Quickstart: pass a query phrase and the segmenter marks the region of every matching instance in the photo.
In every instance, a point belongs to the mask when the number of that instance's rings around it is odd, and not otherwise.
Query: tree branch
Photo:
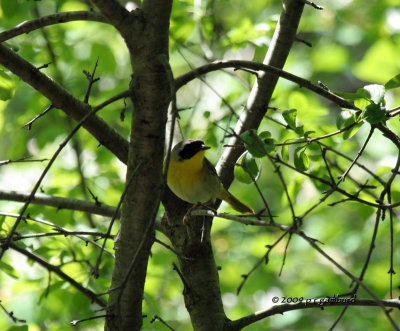
[[[142,12],[139,8],[132,12],[128,12],[118,1],[114,0],[93,0],[93,2],[99,9],[103,15],[107,18],[108,22],[114,26],[121,34],[129,46],[130,41],[132,43],[132,38],[135,33],[135,30],[142,28],[142,22],[141,18]]]
[[[86,20],[87,21],[94,21],[104,23],[108,23],[104,16],[100,13],[95,11],[74,11],[72,12],[66,12],[58,13],[30,20],[23,22],[11,29],[4,31],[0,32],[0,43],[25,33],[29,33],[33,31],[47,26],[74,21]]]
[[[381,305],[387,307],[400,308],[400,299],[389,299],[379,300],[379,305],[375,300],[369,299],[335,298],[328,298],[320,298],[306,299],[300,302],[275,305],[269,309],[246,316],[235,321],[230,322],[229,330],[233,331],[238,330],[272,315],[281,314],[289,311],[302,309],[315,308],[324,308],[332,306],[379,306]]]
[[[96,241],[89,239],[82,235],[68,229],[60,226],[51,222],[41,219],[29,216],[23,216],[22,219],[26,221],[26,220],[30,220],[35,222],[49,226],[55,229],[61,233],[65,236],[71,235],[85,242],[86,244],[89,243],[101,249],[106,253],[113,258],[114,258],[114,256],[111,252],[104,248],[99,244]],[[20,216],[19,214],[13,213],[0,212],[0,215],[8,217],[19,218]],[[20,238],[20,236],[16,238],[15,235],[11,240],[11,241],[15,241],[15,240]],[[7,239],[2,239],[1,242],[5,241]]]
[[[276,77],[280,77],[295,83],[299,85],[299,87],[307,89],[331,101],[340,107],[348,109],[357,109],[354,105],[343,98],[313,83],[308,80],[295,75],[273,66],[256,62],[243,60],[226,60],[222,61],[218,61],[201,66],[191,71],[176,78],[175,82],[178,89],[198,77],[214,71],[230,68],[237,70],[242,69],[261,71],[268,73]],[[267,106],[262,107],[266,110]]]
[[[35,89],[49,99],[54,106],[62,110],[76,121],[80,121],[83,117],[89,113],[91,107],[73,96],[60,85],[46,75],[41,72],[30,63],[5,46],[0,44],[0,63]],[[127,163],[128,142],[120,135],[102,119],[96,115],[92,115],[83,125],[98,141],[118,157],[122,162]]]
[[[31,203],[41,205],[54,207],[58,209],[66,209],[80,211],[103,216],[112,217],[115,212],[115,207],[108,205],[104,204],[100,204],[72,198],[57,197],[45,194],[37,193],[33,199],[32,199]],[[30,194],[20,192],[12,191],[0,191],[0,200],[4,200],[22,202],[26,202],[29,198]]]
[[[164,187],[163,174],[163,161],[165,141],[165,130],[168,107],[171,100],[170,74],[168,48],[170,15],[172,7],[172,0],[147,0],[141,9],[128,13],[114,1],[104,0],[94,0],[94,2],[109,20],[121,33],[130,51],[133,74],[131,84],[133,107],[126,180],[126,193],[122,207],[120,232],[115,241],[116,257],[111,288],[121,288],[121,291],[111,291],[107,309],[110,315],[106,322],[106,330],[139,330],[142,324],[142,303],[144,286],[150,249],[154,239],[154,224],[160,201],[161,193]],[[130,271],[133,261],[135,267]],[[132,178],[132,185],[128,184]]]

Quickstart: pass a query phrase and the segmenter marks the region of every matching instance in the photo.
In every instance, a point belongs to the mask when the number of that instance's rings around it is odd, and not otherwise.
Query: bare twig
[[[8,311],[3,305],[0,299],[0,307],[9,318],[15,323],[26,323],[26,320],[20,319],[16,317],[15,316],[13,311]]]
[[[290,232],[286,231],[271,245],[267,245],[267,251],[262,258],[260,258],[247,274],[243,274],[242,277],[243,279],[239,285],[237,289],[236,294],[239,295],[241,291],[241,290],[252,273],[264,262],[266,263],[264,264],[268,264],[269,259],[269,255],[274,247],[276,247],[279,242]]]
[[[163,319],[159,316],[147,298],[144,296],[143,298],[149,308],[152,312],[153,314],[153,318],[151,322],[155,321],[156,320],[160,321],[163,324],[169,329],[173,331],[177,331],[172,327]]]
[[[96,319],[99,319],[107,317],[107,314],[105,314],[101,315],[93,316],[91,317],[79,320],[74,320],[69,323],[70,324],[73,326],[77,326],[79,323],[88,321]]]
[[[347,175],[358,160],[362,154],[370,140],[374,132],[375,128],[376,127],[372,126],[368,135],[363,145],[350,165],[343,175],[342,173],[342,175],[339,178],[339,182],[338,184],[343,181],[344,181]]]
[[[41,205],[54,207],[58,209],[63,209],[80,211],[93,214],[110,217],[114,215],[115,211],[115,207],[105,204],[104,203],[100,204],[82,200],[70,198],[58,197],[45,194],[41,193],[36,193],[34,197],[31,201],[32,204],[36,204]],[[4,200],[21,202],[25,202],[30,198],[30,194],[20,192],[12,191],[0,191],[0,200]],[[120,217],[120,213],[118,213],[118,218]]]
[[[19,159],[13,160],[6,160],[0,161],[0,166],[12,163],[24,163],[37,162],[41,162],[48,161],[48,159],[42,159],[34,160],[36,159],[31,159],[30,160],[31,156],[27,156]]]
[[[32,124],[41,117],[48,113],[51,110],[55,108],[53,107],[55,106],[51,105],[47,108],[41,113],[37,115],[31,120],[25,124],[24,123],[24,127],[28,126],[28,130],[31,130]]]

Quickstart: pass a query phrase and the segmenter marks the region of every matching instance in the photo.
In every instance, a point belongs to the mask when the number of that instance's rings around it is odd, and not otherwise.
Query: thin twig
[[[249,278],[251,274],[253,274],[260,265],[265,261],[265,264],[268,264],[269,259],[269,255],[273,248],[277,246],[277,245],[289,232],[290,231],[286,231],[271,245],[267,245],[267,251],[262,258],[259,259],[256,264],[252,267],[250,271],[246,274],[241,275],[243,279],[239,285],[237,289],[236,294],[239,295],[242,289],[246,282]]]
[[[4,311],[7,316],[11,318],[14,323],[26,323],[26,320],[20,319],[15,317],[14,312],[12,311],[8,311],[2,304],[0,299],[0,308]]]
[[[45,115],[51,110],[55,108],[52,104],[43,111],[43,112],[37,115],[31,120],[25,124],[24,123],[24,127],[28,127],[28,130],[31,130],[32,126],[33,123],[41,117]]]
[[[106,318],[108,315],[106,314],[101,315],[93,316],[91,317],[79,320],[74,320],[69,323],[70,324],[73,326],[77,326],[79,323],[88,321],[96,319]]]
[[[173,331],[177,331],[172,327],[163,319],[157,314],[155,310],[152,306],[149,301],[146,297],[147,296],[143,296],[143,298],[149,308],[152,312],[153,314],[153,318],[151,322],[155,321],[153,320],[157,320],[159,321],[163,324],[169,329]]]
[[[48,161],[48,159],[31,159],[33,160],[28,159],[32,156],[26,156],[28,157],[19,158],[21,159],[11,160],[12,159],[0,161],[0,166],[12,163],[24,163],[37,162],[41,162]]]
[[[364,143],[354,159],[344,174],[342,174],[339,178],[339,182],[337,185],[341,182],[344,182],[347,175],[358,160],[362,154],[370,140],[374,132],[375,128],[376,127],[372,126],[368,135]]]

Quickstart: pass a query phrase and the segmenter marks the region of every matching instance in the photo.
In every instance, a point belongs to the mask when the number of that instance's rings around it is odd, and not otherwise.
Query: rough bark
[[[181,278],[183,285],[183,293],[186,307],[189,313],[194,331],[220,331],[224,329],[224,324],[227,320],[222,303],[218,271],[213,254],[210,235],[211,224],[211,219],[203,217],[191,218],[187,227],[182,222],[185,212],[191,206],[178,199],[168,190],[163,199],[163,203],[168,212],[167,217],[163,221],[164,232],[170,239],[174,247],[178,254],[179,264],[179,268],[177,271]]]
[[[171,83],[168,60],[169,21],[172,1],[160,0],[151,0],[145,1],[142,8],[129,13],[115,2],[99,0],[94,2],[106,18],[119,30],[125,41],[130,52],[133,75],[131,83],[133,110],[126,179],[126,193],[122,211],[119,235],[115,243],[116,256],[112,282],[112,291],[109,298],[106,330],[140,330],[142,323],[142,302],[148,259],[154,235],[154,221],[159,204],[163,181],[163,156],[168,105],[170,101]]]

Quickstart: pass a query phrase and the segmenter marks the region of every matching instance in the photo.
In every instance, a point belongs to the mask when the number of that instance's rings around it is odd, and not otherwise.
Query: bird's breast
[[[214,201],[218,195],[220,190],[220,183],[217,175],[211,174],[203,165],[202,161],[199,168],[198,163],[189,162],[193,159],[180,161],[171,160],[168,170],[168,175],[167,177],[168,185],[173,192],[181,199],[190,203],[204,203],[210,201]]]

